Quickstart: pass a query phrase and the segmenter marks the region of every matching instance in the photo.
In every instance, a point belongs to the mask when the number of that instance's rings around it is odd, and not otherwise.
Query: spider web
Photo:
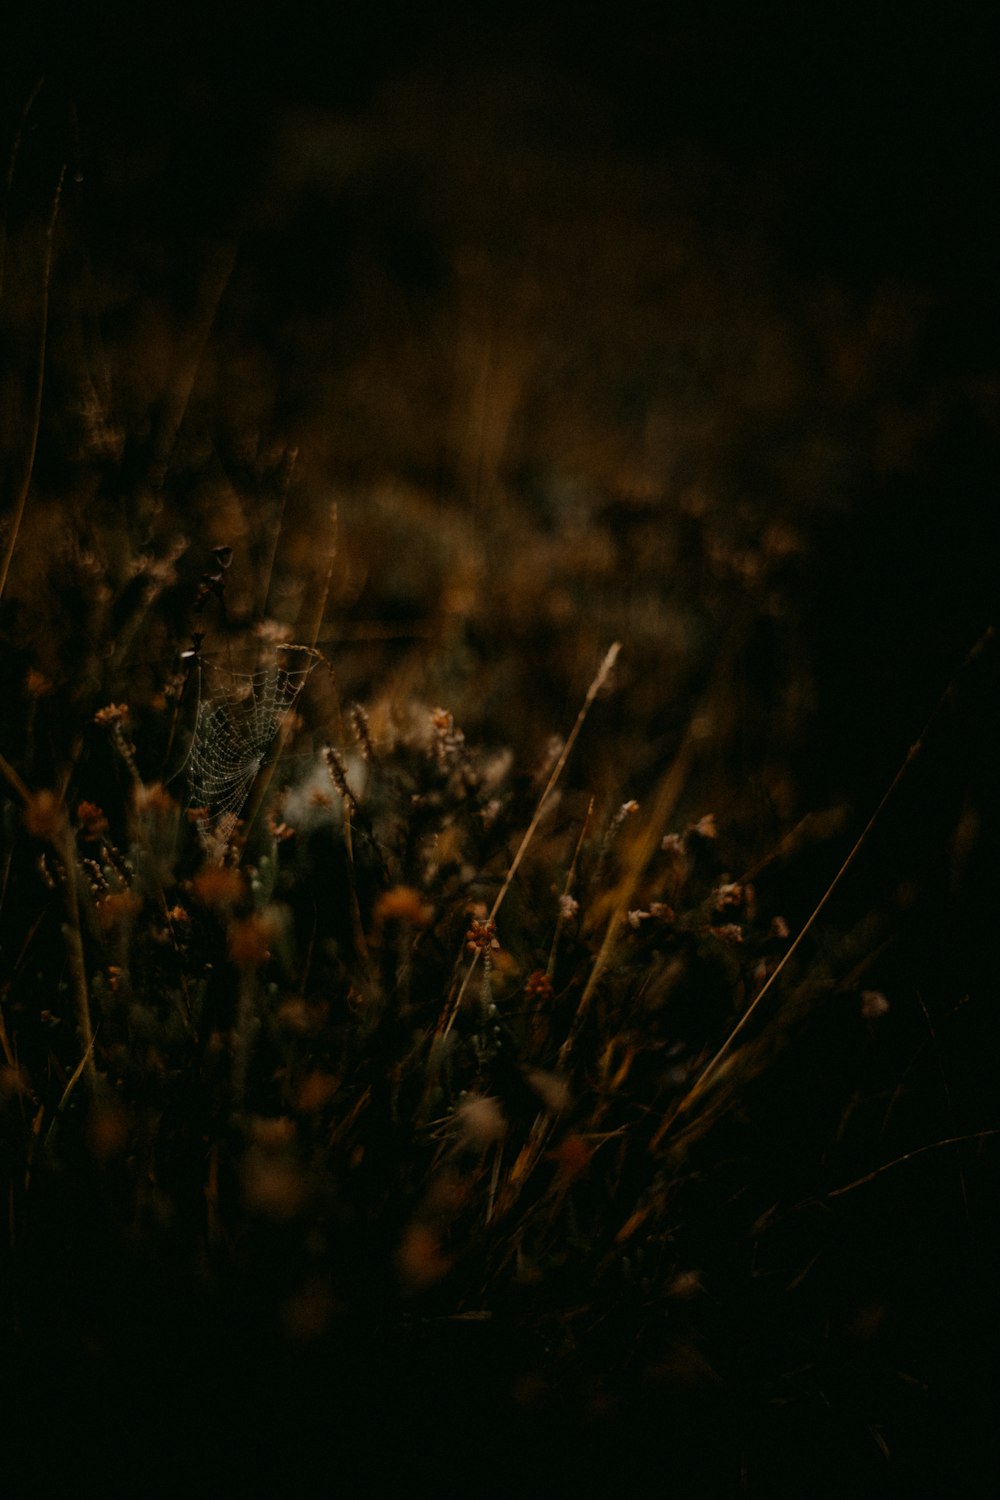
[[[292,669],[272,663],[251,673],[213,672],[220,685],[218,690],[200,700],[186,769],[190,796],[188,804],[205,848],[220,857],[231,837],[258,775],[315,662],[310,661],[302,668]]]

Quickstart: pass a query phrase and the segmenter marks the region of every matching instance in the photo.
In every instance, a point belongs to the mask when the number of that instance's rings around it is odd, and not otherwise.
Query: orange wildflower
[[[191,880],[191,891],[204,906],[224,908],[235,905],[241,898],[244,892],[244,881],[240,872],[231,868],[208,865],[194,875]]]

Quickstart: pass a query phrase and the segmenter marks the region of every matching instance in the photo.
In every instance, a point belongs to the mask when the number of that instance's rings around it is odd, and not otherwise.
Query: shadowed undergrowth
[[[652,1432],[662,1432],[678,1471],[728,1490],[744,1472],[753,1493],[781,1493],[795,1454],[837,1454],[833,1474],[919,1485],[922,1464],[958,1461],[977,1409],[952,1365],[958,1337],[975,1370],[986,1190],[994,1136],[979,1050],[990,1038],[975,936],[979,848],[971,836],[974,765],[956,827],[953,792],[940,787],[996,670],[990,637],[971,658],[841,877],[853,835],[838,818],[806,820],[744,873],[726,861],[726,830],[710,812],[687,822],[679,812],[716,685],[644,802],[596,793],[571,775],[575,755],[615,712],[618,647],[607,653],[569,734],[523,765],[524,747],[476,749],[449,708],[387,698],[344,704],[332,659],[274,627],[223,632],[229,549],[215,549],[168,671],[129,668],[129,644],[163,639],[182,584],[147,560],[117,597],[97,557],[57,560],[77,580],[79,612],[119,621],[116,652],[89,631],[74,685],[29,666],[7,714],[3,952],[5,1320],[15,1342],[13,1411],[56,1414],[81,1443],[94,1422],[115,1421],[114,1472],[158,1452],[166,1487],[199,1430],[222,1474],[304,1464],[332,1436],[331,1474],[407,1466],[475,1491],[587,1472],[594,1485],[647,1469]],[[804,879],[812,915],[777,905]]]
[[[441,132],[404,87],[375,105],[365,131],[288,114],[261,169],[265,208],[222,202],[204,241],[162,222],[108,247],[127,183],[148,208],[158,185],[122,143],[98,158],[91,220],[65,171],[55,113],[10,158],[3,369],[30,374],[2,410],[6,517],[0,561],[0,1125],[4,1460],[28,1494],[99,1472],[107,1493],[249,1492],[317,1481],[331,1495],[402,1481],[418,1494],[646,1493],[947,1495],[989,1493],[996,1136],[995,773],[999,743],[996,644],[989,631],[959,668],[950,645],[980,632],[992,553],[988,534],[968,573],[950,537],[987,512],[959,465],[957,522],[939,480],[986,406],[985,377],[910,385],[911,360],[938,316],[911,286],[851,292],[786,277],[755,240],[722,232],[742,200],[712,154],[673,152],[661,173],[601,151],[587,176],[559,134],[526,152],[497,79],[484,100],[466,83],[451,108],[480,133]],[[891,550],[855,544],[852,464],[898,521]],[[311,219],[275,193],[289,161]],[[909,651],[913,595],[937,611]]]

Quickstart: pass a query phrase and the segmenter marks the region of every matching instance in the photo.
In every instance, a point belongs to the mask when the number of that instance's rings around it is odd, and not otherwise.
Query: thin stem
[[[76,856],[72,833],[67,824],[60,852],[64,863],[66,880],[65,895],[68,920],[64,932],[72,979],[78,1030],[84,1049],[81,1067],[91,1088],[96,1087],[97,1077],[93,1056],[95,1038],[92,1023],[78,899]]]
[[[716,662],[711,681],[702,701],[691,716],[673,761],[661,781],[649,816],[632,852],[625,879],[610,896],[611,909],[602,943],[596,957],[568,1033],[559,1053],[560,1064],[565,1063],[571,1052],[597,986],[620,939],[623,919],[632,905],[637,888],[679,803],[705,734],[705,727],[724,676],[730,668],[734,651],[741,636],[742,616],[734,624]]]
[[[570,896],[575,878],[576,869],[584,842],[589,829],[595,806],[596,799],[592,796],[588,806],[588,810],[581,829],[570,866],[567,873],[561,897],[566,898]],[[560,936],[565,923],[563,903],[561,899],[545,974],[550,980],[554,976]]]
[[[516,872],[536,832],[549,798],[561,775],[591,707],[612,669],[620,651],[620,643],[616,642],[609,649],[588,690],[573,727],[560,754],[555,763],[532,818],[507,873],[489,914],[491,920],[495,919],[510,887]]]
[[[29,494],[39,437],[46,359],[50,286],[55,228],[67,166],[63,164],[59,174],[46,233],[46,244],[42,283],[42,303],[39,334],[37,369],[30,441],[25,471],[15,506],[6,548],[0,570],[0,599],[5,591],[12,559],[16,548]]]
[[[25,103],[13,138],[5,180],[5,191],[3,215],[0,219],[0,301],[2,301],[5,278],[7,242],[7,218],[15,173],[26,121],[43,86],[44,78],[38,78]]]
[[[277,556],[284,524],[284,520],[290,486],[298,456],[298,449],[294,447],[286,452],[285,469],[282,482],[279,514],[273,529],[273,544],[270,553],[263,582],[261,607],[264,617],[268,618],[268,610]]]
[[[488,920],[494,921],[509,889],[515,874],[536,832],[548,801],[562,773],[591,706],[609,676],[620,651],[620,643],[615,642],[609,649],[590,685],[573,727],[553,767],[529,824],[490,911]],[[450,1007],[443,1029],[443,1035],[448,1036],[480,956],[477,950],[469,964],[458,992]]]
[[[650,1149],[655,1149],[675,1120],[688,1109],[703,1092],[721,1062],[770,992],[848,872],[914,761],[923,750],[929,733],[945,705],[950,701],[959,678],[995,639],[995,632],[991,626],[971,650],[962,666],[943,694],[915,743],[911,746],[888,788],[844,861],[797,936],[763,986],[689,1090],[659,1127],[650,1144]]]
[[[933,1151],[946,1147],[1000,1136],[1000,1129],[993,1128],[947,1138],[926,1144],[885,1163],[859,1178],[841,1187],[828,1191],[825,1196],[829,1199],[839,1197],[869,1183],[898,1166]]]

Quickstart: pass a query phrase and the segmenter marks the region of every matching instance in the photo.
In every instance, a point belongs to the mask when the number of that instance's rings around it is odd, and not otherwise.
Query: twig
[[[939,700],[915,743],[911,746],[888,788],[844,861],[797,936],[763,986],[714,1055],[706,1065],[692,1086],[662,1123],[650,1143],[650,1150],[655,1149],[675,1120],[688,1109],[702,1093],[721,1062],[772,988],[824,909],[857,857],[912,764],[924,748],[928,735],[946,703],[950,700],[958,680],[995,639],[995,631],[991,626],[976,643]]]
[[[577,842],[571,863],[567,872],[561,897],[566,898],[570,896],[580,855],[594,811],[596,799],[591,796],[587,812]],[[545,972],[550,980],[554,977],[559,941],[565,921],[564,914],[564,903],[561,899],[548,960]]]
[[[293,446],[285,454],[285,468],[281,490],[279,515],[273,529],[274,538],[264,578],[262,593],[261,607],[264,617],[268,617],[268,608],[277,556],[284,524],[284,520],[290,486],[299,450]]]
[[[68,921],[63,929],[72,976],[77,1022],[84,1048],[84,1055],[73,1083],[81,1070],[86,1070],[89,1085],[96,1085],[97,1075],[93,1060],[94,1036],[91,1017],[76,879],[77,873],[76,852],[71,831],[67,824],[61,835],[55,835],[55,846],[65,868],[65,901]],[[22,778],[4,757],[0,756],[0,772],[27,806],[32,795]],[[60,806],[65,795],[64,786],[59,799]]]
[[[59,172],[46,234],[46,243],[42,282],[42,302],[40,323],[37,368],[30,440],[25,470],[15,507],[3,560],[0,566],[0,599],[4,594],[28,499],[39,437],[46,359],[50,286],[55,226],[58,215],[63,185],[67,168],[65,162]]]
[[[84,1049],[80,1067],[86,1074],[88,1084],[92,1089],[97,1084],[97,1073],[93,1058],[95,1035],[92,1024],[86,968],[80,919],[76,857],[72,832],[66,824],[61,852],[66,872],[65,894],[68,922],[62,931],[66,942],[73,985],[77,1023]]]
[[[45,1145],[50,1145],[57,1128],[61,1116],[78,1081],[85,1070],[93,1070],[92,1054],[95,1038],[91,1037],[88,1047],[69,1080],[63,1093],[52,1121],[46,1134]],[[45,1110],[40,1110],[39,1115],[43,1114]]]
[[[593,964],[568,1033],[559,1053],[559,1063],[564,1063],[570,1054],[594,993],[620,937],[623,917],[631,907],[636,889],[680,800],[695,760],[698,746],[704,736],[703,726],[718,692],[722,679],[730,667],[734,650],[742,632],[742,615],[734,624],[716,662],[711,681],[703,699],[689,719],[683,737],[672,762],[660,783],[652,809],[634,849],[626,877],[615,894],[603,941]]]
[[[220,253],[218,274],[208,293],[201,322],[190,343],[188,357],[174,377],[165,395],[163,416],[154,439],[151,465],[147,476],[156,489],[161,485],[190,404],[220,306],[232,276],[239,248],[238,242],[233,242]]]
[[[495,919],[513,880],[515,874],[537,830],[547,802],[561,775],[588,713],[595,699],[613,668],[620,651],[620,643],[616,642],[609,649],[588,690],[573,727],[559,756],[556,761],[532,818],[507,873],[489,914],[490,920]]]
[[[591,706],[609,676],[620,651],[620,643],[615,641],[609,649],[590,685],[573,727],[553,767],[535,810],[490,911],[488,921],[494,921],[512,883],[515,874],[536,832],[548,801],[562,773]],[[477,950],[473,955],[457,994],[450,1007],[442,1032],[443,1036],[448,1036],[481,954]]]
[[[19,774],[1,754],[0,757],[0,772],[20,797],[23,803],[27,804],[31,796],[30,790]]]
[[[322,627],[338,554],[339,526],[338,508],[335,501],[331,503],[329,515],[330,537],[326,557],[327,566],[321,589],[311,616],[306,620],[304,630],[300,631],[301,638],[316,650]]]
[[[896,1167],[916,1158],[944,1147],[1000,1136],[1000,1128],[993,1128],[967,1134],[946,1138],[914,1149],[880,1166],[863,1176],[839,1188],[830,1190],[824,1195],[828,1198],[836,1198],[867,1184]]]
[[[2,219],[0,217],[0,301],[2,301],[5,278],[7,242],[7,220],[15,173],[26,121],[44,83],[44,77],[38,79],[25,102],[12,142],[5,180],[5,193]]]

